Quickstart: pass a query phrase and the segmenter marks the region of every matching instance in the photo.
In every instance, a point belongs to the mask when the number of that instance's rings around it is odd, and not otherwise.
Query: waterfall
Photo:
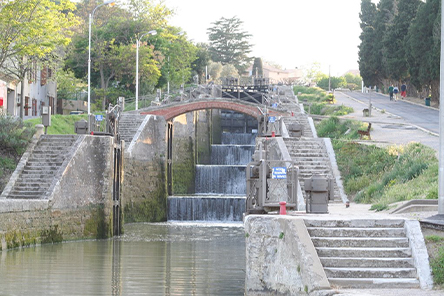
[[[222,133],[222,144],[215,145],[211,145],[211,159],[209,165],[200,164],[196,165],[195,179],[195,196],[172,196],[168,198],[168,220],[193,221],[199,220],[208,221],[242,221],[242,217],[245,210],[246,178],[245,171],[246,165],[251,161],[254,150],[254,146],[256,134]]]

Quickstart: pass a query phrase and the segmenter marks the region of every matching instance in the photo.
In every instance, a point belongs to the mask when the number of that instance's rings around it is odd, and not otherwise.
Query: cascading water
[[[173,220],[188,221],[192,220],[219,221],[223,220],[234,221],[241,221],[245,208],[246,181],[245,170],[246,165],[251,161],[254,152],[255,134],[229,133],[222,133],[222,145],[211,145],[211,160],[209,165],[200,164],[196,166],[195,188],[196,196],[184,196],[180,197],[176,196],[168,198],[168,220]]]

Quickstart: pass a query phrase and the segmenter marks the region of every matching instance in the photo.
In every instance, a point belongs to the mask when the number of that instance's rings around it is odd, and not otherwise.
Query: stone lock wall
[[[167,200],[166,179],[166,123],[163,117],[148,115],[149,117],[145,125],[141,127],[140,134],[135,144],[134,142],[127,148],[125,148],[124,161],[123,165],[124,169],[124,174],[122,188],[122,207],[124,211],[124,222],[154,222],[166,220],[166,204]]]
[[[88,238],[104,238],[112,236],[113,222],[112,218],[113,146],[113,138],[106,137],[81,136],[80,143],[64,165],[64,169],[60,172],[59,180],[53,187],[51,194],[47,200],[30,200],[0,199],[0,250],[45,243],[49,243]]]

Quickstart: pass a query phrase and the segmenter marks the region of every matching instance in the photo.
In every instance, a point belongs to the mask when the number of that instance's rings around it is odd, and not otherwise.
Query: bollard
[[[280,215],[286,215],[286,202],[284,201],[282,201],[278,204],[280,204]]]
[[[292,110],[291,115],[292,116],[294,116],[294,112]]]
[[[275,137],[275,133],[276,132],[272,131],[272,137]]]

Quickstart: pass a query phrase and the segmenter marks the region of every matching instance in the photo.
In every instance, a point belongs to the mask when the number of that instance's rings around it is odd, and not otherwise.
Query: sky
[[[207,29],[215,22],[221,18],[231,18],[235,16],[243,22],[242,30],[252,35],[250,42],[253,46],[251,56],[260,57],[264,61],[268,61],[278,64],[284,69],[298,68],[302,69],[311,67],[313,63],[320,63],[322,71],[326,74],[330,72],[332,76],[340,76],[349,70],[358,70],[358,50],[360,30],[359,24],[360,0],[274,0],[270,1],[236,0],[211,1],[203,0],[163,0],[167,7],[175,10],[175,14],[170,20],[171,25],[182,28],[186,33],[187,38],[195,43],[202,42],[208,42]]]

